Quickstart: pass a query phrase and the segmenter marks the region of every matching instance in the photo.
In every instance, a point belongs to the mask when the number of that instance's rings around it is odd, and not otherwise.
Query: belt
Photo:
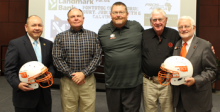
[[[153,80],[153,77],[151,77],[147,76],[144,72],[143,75],[143,76],[148,79],[151,80]]]
[[[148,79],[151,80],[152,80],[153,83],[159,84],[157,77],[153,76],[154,77],[150,77],[144,73],[143,72],[143,76]]]

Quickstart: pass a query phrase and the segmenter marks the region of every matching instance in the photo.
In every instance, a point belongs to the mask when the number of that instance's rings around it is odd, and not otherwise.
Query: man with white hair
[[[148,29],[143,32],[142,49],[142,68],[144,77],[143,80],[143,90],[144,102],[145,112],[158,112],[158,101],[160,105],[161,112],[173,112],[172,97],[172,89],[170,85],[166,86],[160,85],[158,81],[158,73],[160,70],[161,63],[163,63],[165,59],[173,54],[174,47],[176,43],[180,38],[178,33],[176,30],[166,27],[165,27],[168,18],[166,17],[166,13],[161,9],[156,9],[152,11],[150,20],[152,27],[153,28]]]
[[[194,21],[191,17],[187,16],[184,16],[180,18],[178,22],[178,26],[179,34],[182,39],[177,42],[175,46],[175,48],[173,54],[174,55],[182,56],[188,59],[192,63],[193,67],[193,73],[192,77],[185,79],[185,83],[183,85],[177,86],[173,86],[174,95],[173,99],[174,103],[174,107],[175,107],[177,112],[211,112],[212,104],[212,95],[211,80],[215,77],[216,73],[216,65],[215,56],[211,48],[212,47],[211,43],[194,35],[196,27]]]

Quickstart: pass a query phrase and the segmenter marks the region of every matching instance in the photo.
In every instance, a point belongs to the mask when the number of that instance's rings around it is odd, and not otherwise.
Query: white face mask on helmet
[[[35,89],[36,89],[40,86],[39,85],[43,88],[45,88],[50,87],[53,83],[53,78],[52,74],[48,71],[48,68],[41,63],[37,61],[31,61],[26,63],[20,68],[19,73],[19,78],[21,82],[25,82],[25,83],[29,84],[29,87]],[[47,86],[43,86],[42,87],[41,82],[45,82],[46,81]]]
[[[159,71],[158,76],[158,80],[161,85],[169,85],[171,83],[173,85],[180,85],[185,83],[185,79],[191,77],[192,77],[193,73],[193,67],[190,61],[187,59],[183,57],[179,56],[170,56],[172,57],[168,57],[161,66],[161,71]]]

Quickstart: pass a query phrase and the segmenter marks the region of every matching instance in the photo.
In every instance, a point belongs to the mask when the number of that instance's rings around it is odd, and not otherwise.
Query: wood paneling
[[[3,43],[7,45],[9,42],[11,40],[21,36],[25,34],[24,24],[26,23],[0,23],[0,28],[1,40],[0,38],[1,43]]]
[[[200,11],[199,22],[199,26],[218,26],[219,18],[218,20],[219,15],[218,10],[218,6],[200,6]]]
[[[220,51],[219,47],[220,49],[220,43],[219,45],[220,39],[219,37],[220,33],[220,27],[199,27],[200,31],[200,38],[202,38],[208,41],[214,46],[215,52],[216,57],[219,57],[220,59]]]
[[[10,0],[8,1],[12,1],[15,2],[13,1],[20,2],[25,2],[27,0]]]
[[[220,27],[220,26],[220,4],[218,8],[219,8],[218,12],[219,14],[218,22],[219,24],[218,26]],[[220,0],[219,0],[219,1],[220,1]]]
[[[9,22],[25,22],[25,18],[26,20],[25,15],[25,7],[26,9],[25,5],[26,7],[26,2],[9,2]]]
[[[9,3],[7,2],[0,2],[0,22],[8,22],[8,18],[9,20],[8,15],[9,9],[8,11],[9,7]]]
[[[217,80],[215,83],[215,88],[216,90],[220,90],[220,80]]]
[[[200,5],[218,5],[219,3],[218,4],[219,0],[200,0]]]

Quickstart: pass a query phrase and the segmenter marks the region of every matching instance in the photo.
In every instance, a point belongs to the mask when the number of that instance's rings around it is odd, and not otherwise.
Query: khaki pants
[[[164,86],[159,84],[158,79],[157,77],[153,77],[153,80],[150,80],[144,77],[143,78],[143,92],[144,102],[145,112],[158,112],[158,103],[159,101],[160,105],[161,112],[172,112],[174,111],[172,99],[173,95],[172,94],[172,87],[170,85]]]
[[[79,109],[79,112],[95,112],[95,108],[96,90],[96,81],[94,76],[93,74],[85,78],[86,82],[80,86],[76,84],[70,79],[66,77],[65,76],[60,79],[61,84],[60,86],[61,98],[62,112],[77,112],[77,109]]]

